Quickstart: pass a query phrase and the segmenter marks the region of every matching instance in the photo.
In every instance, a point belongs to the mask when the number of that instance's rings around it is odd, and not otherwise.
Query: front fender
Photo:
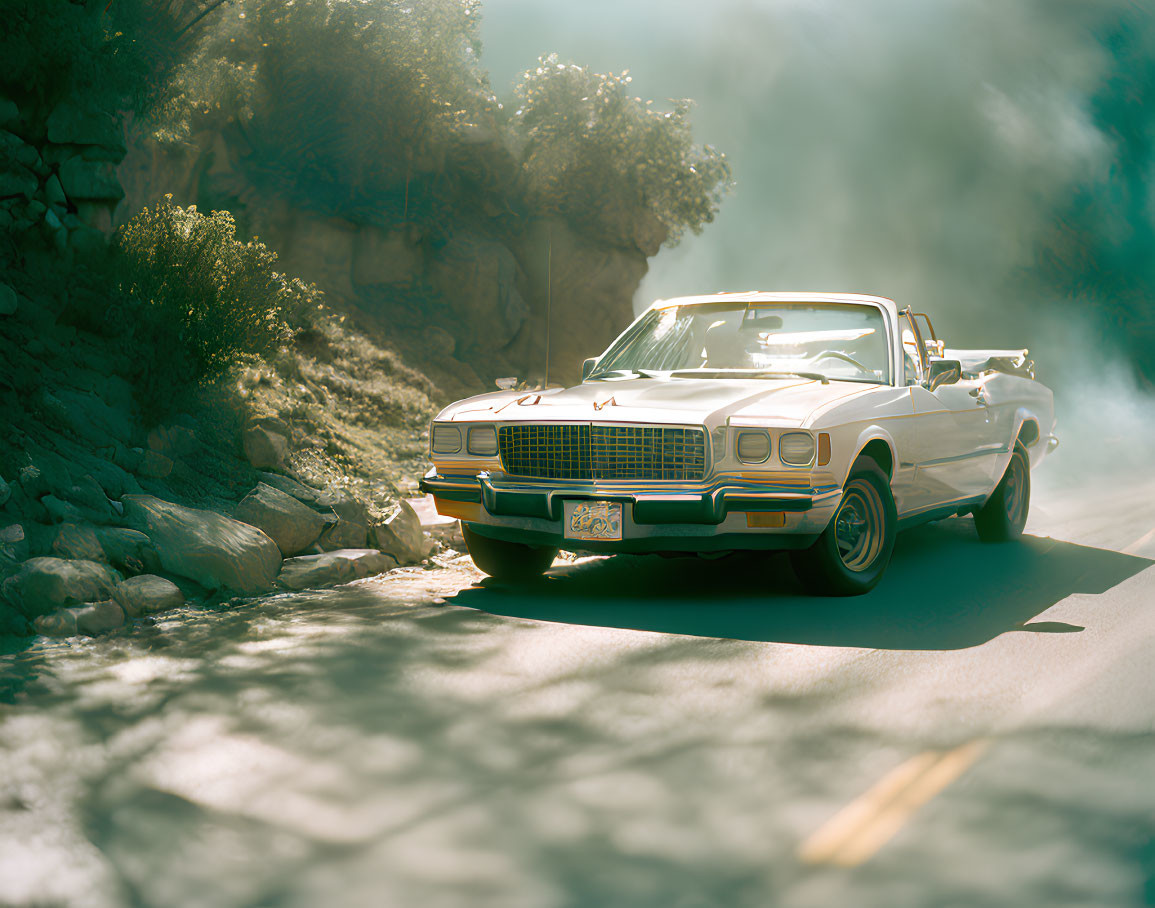
[[[840,485],[844,485],[853,464],[870,447],[868,455],[875,459],[891,481],[894,475],[894,466],[898,461],[897,447],[892,436],[883,427],[876,425],[869,425],[861,429],[846,448],[851,454],[835,475]]]

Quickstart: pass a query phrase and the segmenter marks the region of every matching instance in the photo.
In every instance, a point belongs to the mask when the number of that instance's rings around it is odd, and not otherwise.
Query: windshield
[[[881,310],[869,305],[737,301],[677,306],[650,311],[602,355],[589,379],[595,380],[662,372],[673,377],[704,377],[737,378],[793,376],[878,383],[891,383],[886,329]]]

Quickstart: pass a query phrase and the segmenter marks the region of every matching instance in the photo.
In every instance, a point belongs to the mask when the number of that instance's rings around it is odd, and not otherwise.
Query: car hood
[[[799,426],[824,405],[878,386],[861,383],[832,381],[827,383],[801,378],[737,380],[725,379],[638,378],[584,383],[564,390],[503,392],[482,395],[453,404],[439,414],[438,420],[519,422],[578,421],[681,424],[717,426],[726,422]]]

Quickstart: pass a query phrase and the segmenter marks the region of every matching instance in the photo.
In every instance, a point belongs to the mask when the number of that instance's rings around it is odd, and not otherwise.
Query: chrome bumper
[[[476,476],[442,476],[431,470],[420,483],[421,490],[448,501],[481,504],[487,514],[494,517],[525,518],[560,522],[564,500],[593,500],[618,501],[627,504],[633,523],[639,525],[689,525],[720,526],[732,514],[744,512],[833,512],[843,493],[838,486],[802,489],[782,487],[764,483],[736,481],[731,478],[659,489],[637,483],[578,483],[562,481],[514,481],[483,473]]]

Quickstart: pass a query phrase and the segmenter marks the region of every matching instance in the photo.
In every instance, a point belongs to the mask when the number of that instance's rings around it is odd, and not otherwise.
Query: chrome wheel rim
[[[841,504],[834,517],[835,539],[839,557],[845,567],[856,572],[862,572],[870,568],[881,553],[885,539],[885,513],[881,495],[869,481],[859,479],[852,480],[845,489]]]
[[[1021,457],[1013,456],[1006,475],[1003,497],[1003,501],[1006,515],[1011,525],[1016,525],[1021,518],[1023,506],[1025,499],[1025,477]]]

